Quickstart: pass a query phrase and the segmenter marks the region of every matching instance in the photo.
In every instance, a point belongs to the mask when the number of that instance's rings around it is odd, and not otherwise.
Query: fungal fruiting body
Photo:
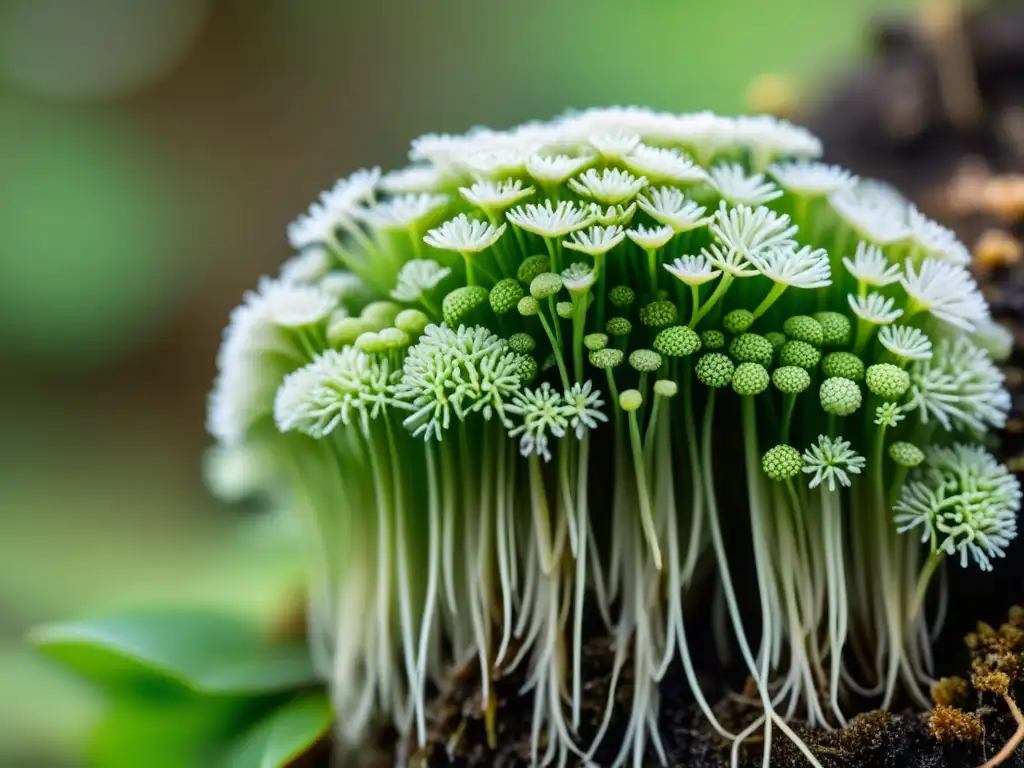
[[[615,704],[614,684],[600,731],[585,743],[580,736],[584,627],[603,622],[615,645],[614,681],[627,673],[633,681],[629,723],[615,764],[640,765],[650,752],[665,761],[657,724],[659,682],[671,664],[681,664],[696,700],[737,761],[742,740],[760,729],[766,766],[774,731],[794,741],[812,765],[819,763],[786,723],[794,717],[824,729],[842,725],[849,692],[887,705],[903,690],[927,706],[931,639],[942,619],[926,599],[940,565],[991,567],[1015,535],[1020,485],[981,445],[987,432],[1003,425],[1010,400],[984,341],[990,315],[953,234],[925,218],[889,188],[816,161],[821,145],[808,131],[776,119],[664,114],[637,108],[609,108],[501,131],[422,136],[412,144],[411,167],[384,175],[374,169],[340,180],[288,228],[296,256],[244,300],[225,331],[208,422],[223,451],[259,449],[266,488],[282,496],[304,524],[308,542],[311,650],[334,699],[339,745],[357,745],[383,717],[421,743],[426,739],[425,691],[453,665],[478,664],[485,705],[495,678],[521,667],[533,702],[532,762],[543,765],[590,757],[604,738]],[[763,712],[741,733],[722,726],[699,688],[688,646],[688,610],[715,582],[722,607],[717,642],[737,647]],[[737,579],[756,581],[757,610],[740,612]]]

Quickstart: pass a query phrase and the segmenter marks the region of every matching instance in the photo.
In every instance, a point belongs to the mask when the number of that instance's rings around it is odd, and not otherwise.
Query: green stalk
[[[630,439],[640,507],[641,521],[645,535],[652,553],[652,557],[657,570],[662,570],[662,557],[654,524],[650,501],[647,474],[645,469],[643,453],[638,422],[635,411],[630,411],[628,415]]]
[[[782,283],[773,283],[772,287],[766,296],[753,312],[753,317],[755,321],[762,316],[785,292],[789,286]]]
[[[688,327],[694,328],[722,298],[728,290],[735,278],[731,273],[724,273],[715,290],[712,294],[691,320]]]

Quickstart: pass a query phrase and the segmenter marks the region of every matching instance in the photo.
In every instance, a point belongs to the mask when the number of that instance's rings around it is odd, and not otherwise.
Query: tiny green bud
[[[852,324],[849,318],[841,313],[828,311],[823,311],[814,313],[813,318],[821,325],[823,333],[823,347],[839,347],[848,345],[851,341],[852,331]]]
[[[655,394],[662,397],[670,398],[675,396],[678,391],[678,385],[673,381],[669,379],[660,379],[654,383],[653,388]]]
[[[656,328],[660,328],[670,325],[676,321],[678,315],[678,311],[675,305],[668,301],[655,301],[639,310],[640,321],[646,326]]]
[[[762,457],[762,469],[771,480],[782,481],[793,478],[801,472],[803,465],[801,455],[798,450],[789,445],[779,444],[768,450]]]
[[[533,351],[536,347],[536,341],[530,334],[523,332],[516,332],[508,340],[509,346],[513,351],[522,354],[527,354]]]
[[[743,333],[753,324],[754,318],[752,312],[744,309],[736,309],[726,314],[723,320],[723,325],[726,330],[733,334]]]
[[[550,272],[550,259],[545,255],[533,255],[524,260],[520,265],[517,271],[517,279],[524,284],[529,285],[533,279],[543,273]]]
[[[769,365],[772,361],[774,351],[770,342],[763,336],[753,333],[743,333],[732,340],[728,352],[741,363],[758,363],[764,366]]]
[[[541,366],[541,371],[546,372],[551,369],[555,367],[556,363],[556,358],[554,354],[550,352],[545,358]]]
[[[384,352],[389,349],[378,333],[374,331],[367,331],[359,336],[355,342],[355,347],[360,350],[369,354]]]
[[[382,344],[388,349],[401,349],[410,345],[412,341],[408,333],[396,327],[389,327],[378,332],[378,336]]]
[[[696,332],[685,326],[671,326],[660,331],[653,342],[653,348],[658,352],[669,357],[681,357],[693,354],[701,349],[701,341]]]
[[[339,319],[331,323],[327,330],[327,340],[334,348],[353,344],[360,335],[371,330],[370,325],[360,318],[348,317]]]
[[[607,334],[601,333],[591,333],[584,336],[583,341],[585,347],[591,351],[596,351],[606,348],[609,342],[609,338]]]
[[[405,309],[400,312],[395,320],[395,326],[413,336],[417,336],[421,334],[430,322],[430,318],[423,312],[417,309]]]
[[[619,403],[620,407],[623,411],[630,412],[635,411],[641,407],[643,403],[643,395],[637,390],[633,389],[629,389],[622,392],[619,397]]]
[[[452,328],[457,328],[461,323],[471,312],[485,303],[488,298],[488,290],[480,286],[463,286],[452,291],[446,295],[442,303],[442,314],[447,325]]]
[[[669,300],[670,294],[668,290],[664,289],[658,289],[655,293],[655,301],[664,301]]]
[[[855,412],[860,406],[862,402],[862,396],[859,386],[849,379],[834,377],[825,379],[820,386],[819,395],[822,408],[828,413],[840,416],[847,416]]]
[[[782,366],[774,370],[772,374],[772,380],[776,388],[785,394],[799,394],[811,386],[811,377],[806,369],[796,366]]]
[[[516,354],[514,363],[516,373],[523,384],[529,384],[535,379],[538,373],[538,366],[536,360],[528,354]]]
[[[797,340],[790,340],[784,344],[780,353],[779,362],[785,366],[795,365],[808,370],[812,369],[818,364],[820,357],[820,352],[817,348],[806,342]]]
[[[891,459],[897,464],[903,467],[911,468],[919,465],[925,460],[925,455],[922,450],[915,445],[908,442],[898,441],[891,444],[888,451]]]
[[[826,354],[822,361],[822,370],[826,377],[839,377],[849,379],[858,383],[864,379],[865,369],[863,361],[853,353],[842,351]]]
[[[541,299],[551,297],[557,294],[563,288],[563,282],[561,278],[558,274],[551,272],[546,272],[534,277],[530,284],[530,294],[536,299]]]
[[[393,324],[401,310],[401,306],[391,301],[383,300],[372,302],[366,305],[359,316],[366,321],[374,330],[380,330]]]
[[[612,287],[608,294],[608,298],[613,305],[618,308],[625,308],[630,306],[635,300],[635,293],[630,287],[623,285]]]
[[[767,369],[761,364],[753,362],[744,362],[735,368],[732,379],[732,386],[735,392],[742,396],[752,396],[762,393],[769,385],[770,379]]]
[[[718,330],[711,329],[701,332],[700,339],[704,348],[711,350],[715,350],[724,348],[726,344],[726,339],[723,333]]]
[[[520,300],[525,294],[521,284],[517,280],[510,278],[500,280],[490,291],[489,302],[496,315],[503,315],[515,308]]]
[[[632,352],[629,357],[629,364],[636,370],[640,372],[649,372],[658,370],[662,364],[662,357],[656,352],[646,349],[639,349]]]
[[[910,386],[910,378],[908,372],[895,365],[887,363],[870,365],[867,369],[865,378],[867,387],[872,393],[888,399],[897,399],[903,396]]]
[[[530,296],[525,296],[517,303],[517,309],[520,314],[527,317],[537,315],[540,310],[540,306],[537,300]]]
[[[625,356],[621,350],[610,348],[590,352],[589,359],[593,366],[600,369],[612,369],[617,367],[622,364]]]
[[[698,360],[695,370],[698,380],[709,387],[718,388],[728,386],[731,382],[735,364],[726,355],[719,353],[713,352],[704,355]]]
[[[608,335],[613,337],[620,336],[626,336],[632,331],[632,325],[628,319],[621,317],[612,317],[607,320],[605,330]]]
[[[556,314],[563,319],[568,319],[572,317],[573,313],[573,303],[566,301],[556,303]]]
[[[787,340],[786,335],[778,331],[770,331],[764,334],[765,339],[769,341],[772,346],[774,353],[778,353]]]
[[[783,324],[783,331],[792,340],[805,342],[819,348],[824,341],[824,330],[820,323],[812,317],[803,315],[789,317]]]

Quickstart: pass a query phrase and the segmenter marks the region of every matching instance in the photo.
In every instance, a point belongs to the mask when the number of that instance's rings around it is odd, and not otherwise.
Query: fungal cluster
[[[310,559],[310,649],[332,693],[340,744],[358,745],[382,717],[422,742],[426,739],[425,694],[452,664],[478,663],[484,704],[492,704],[491,680],[521,666],[528,670],[523,694],[533,698],[532,761],[541,766],[590,757],[607,732],[621,675],[632,677],[632,712],[617,764],[641,765],[650,750],[664,759],[657,723],[659,681],[672,663],[681,663],[697,703],[737,759],[742,741],[760,729],[766,766],[775,729],[794,741],[812,765],[820,764],[786,723],[797,717],[823,729],[842,725],[849,693],[890,704],[899,690],[928,706],[923,691],[931,679],[929,588],[944,561],[990,569],[1016,533],[1020,483],[984,449],[985,435],[1004,423],[1010,401],[997,363],[1007,344],[966,266],[970,255],[952,232],[922,215],[891,189],[819,162],[820,144],[808,131],[774,118],[663,114],[640,108],[606,108],[499,131],[423,136],[412,143],[410,167],[383,175],[376,169],[355,173],[324,193],[287,231],[297,254],[235,309],[224,336],[208,421],[222,454],[259,455],[262,472],[246,478],[281,496],[304,524]],[[723,610],[715,641],[740,653],[763,713],[739,733],[721,724],[699,688],[688,643],[688,612],[712,584]],[[602,623],[615,643],[613,686],[596,739],[580,741],[583,635]],[[757,610],[741,610],[735,563],[756,583]]]

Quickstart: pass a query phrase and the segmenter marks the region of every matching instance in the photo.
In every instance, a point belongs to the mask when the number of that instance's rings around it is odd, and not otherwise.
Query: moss
[[[937,740],[942,743],[963,742],[980,742],[984,734],[984,730],[981,720],[975,715],[966,713],[960,709],[942,704],[937,704],[929,719],[929,725]]]

